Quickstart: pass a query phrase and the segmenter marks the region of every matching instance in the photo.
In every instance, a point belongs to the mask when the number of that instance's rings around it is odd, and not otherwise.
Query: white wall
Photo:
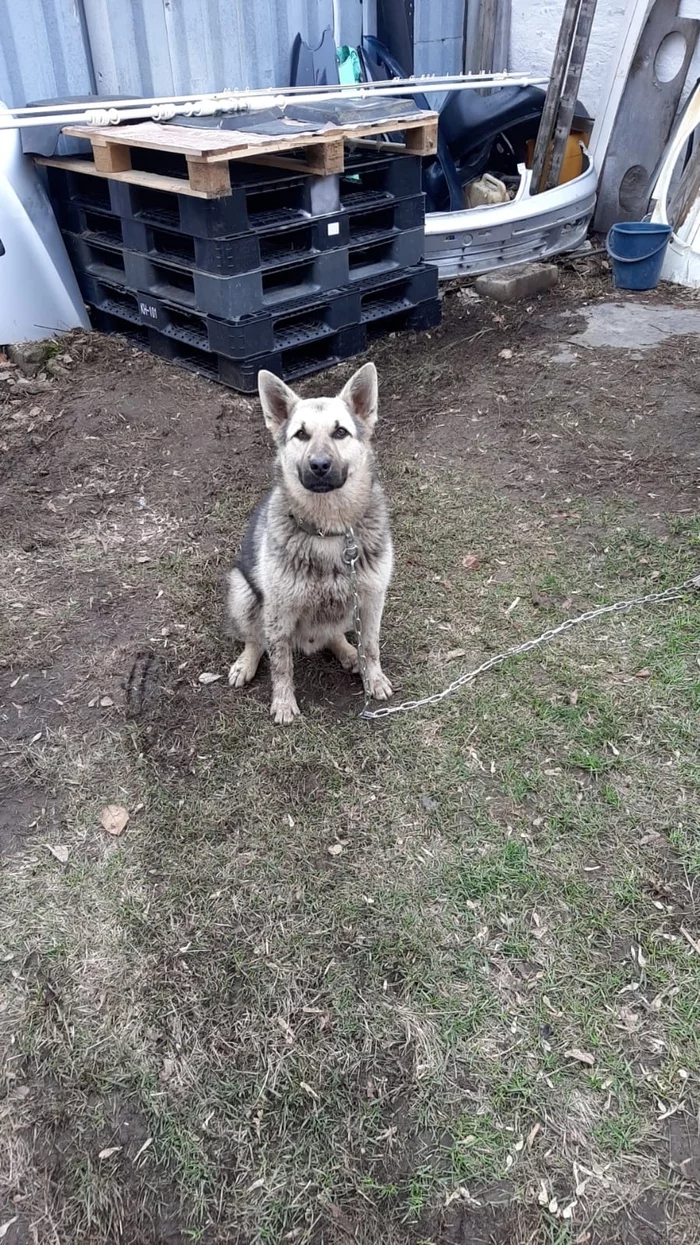
[[[563,9],[563,0],[512,0],[510,69],[539,73],[550,73]],[[620,38],[622,21],[627,5],[627,0],[598,0],[579,96],[589,113],[595,117],[597,102],[601,99],[612,58]]]
[[[510,69],[541,73],[550,73],[563,9],[563,0],[512,0]],[[627,0],[598,0],[579,96],[591,115],[595,118],[611,66],[613,56],[622,37]],[[679,0],[679,16],[700,18],[700,0]],[[700,46],[691,63],[686,85],[686,91],[700,76]]]

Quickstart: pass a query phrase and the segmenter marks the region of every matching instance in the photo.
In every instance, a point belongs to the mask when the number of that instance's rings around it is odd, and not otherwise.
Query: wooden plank
[[[700,144],[696,131],[692,153],[681,175],[676,189],[670,201],[668,208],[668,218],[676,233],[686,219],[691,209],[700,195]]]
[[[297,158],[284,156],[280,153],[259,154],[246,156],[246,163],[282,169],[306,174],[325,175],[342,173],[345,167],[344,156],[345,145],[341,139],[330,143],[309,147],[305,159],[301,156]]]
[[[187,180],[133,169],[123,172],[110,174],[111,179],[171,193],[184,194],[203,199],[221,197],[209,191],[200,191],[192,188]],[[34,156],[35,163],[91,176],[103,176],[92,161],[68,157],[46,157]]]
[[[565,0],[564,10],[562,15],[551,73],[537,135],[533,160],[531,183],[532,193],[537,194],[544,190],[544,172],[557,120],[561,98],[565,85],[571,52],[583,0]]]
[[[192,190],[209,193],[213,197],[219,197],[231,194],[231,183],[228,163],[212,163],[188,157],[187,162],[189,185]]]
[[[385,118],[371,122],[306,130],[295,130],[288,135],[258,135],[243,131],[203,131],[198,128],[168,126],[147,122],[140,125],[112,127],[67,126],[62,130],[66,135],[77,136],[95,143],[163,150],[209,162],[254,158],[258,155],[311,147],[378,133],[419,130],[427,126],[437,129],[437,113],[424,111]]]
[[[478,20],[478,34],[477,63],[479,72],[492,72],[494,65],[494,57],[499,0],[480,0]]]
[[[229,131],[173,125],[165,125],[155,122],[143,122],[131,125],[99,127],[75,124],[64,127],[62,132],[69,136],[87,138],[93,143],[133,146],[146,149],[163,150],[182,155],[203,158],[208,154],[223,150],[228,151],[237,147],[248,145],[249,136],[239,131]]]
[[[544,189],[549,190],[558,185],[576,106],[581,78],[589,41],[597,0],[582,0],[574,37],[568,71],[560,101],[552,145],[551,160],[543,172]]]

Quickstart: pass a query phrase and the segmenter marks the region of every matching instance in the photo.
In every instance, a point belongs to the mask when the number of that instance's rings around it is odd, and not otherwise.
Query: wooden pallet
[[[402,131],[406,141],[396,149],[420,156],[435,154],[437,147],[437,113],[414,110],[377,120],[342,125],[330,124],[314,129],[290,120],[290,135],[263,135],[245,131],[208,129],[146,122],[118,127],[65,126],[62,133],[91,141],[93,160],[38,157],[37,162],[163,189],[205,198],[219,197],[232,193],[228,161],[241,160],[321,175],[343,173],[345,143],[369,139],[372,135]],[[132,169],[132,149],[158,150],[186,157],[187,177],[183,179]],[[295,156],[293,152],[303,152],[302,158]]]

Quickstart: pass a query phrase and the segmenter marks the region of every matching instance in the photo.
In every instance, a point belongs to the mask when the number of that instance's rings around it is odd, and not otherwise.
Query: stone
[[[521,299],[530,298],[551,288],[557,284],[559,277],[559,270],[555,264],[539,263],[526,263],[503,268],[484,274],[476,279],[474,288],[478,294],[495,300],[502,303],[512,303]]]
[[[7,354],[10,360],[28,377],[33,377],[42,369],[54,348],[55,343],[50,339],[45,341],[18,343],[7,347]]]

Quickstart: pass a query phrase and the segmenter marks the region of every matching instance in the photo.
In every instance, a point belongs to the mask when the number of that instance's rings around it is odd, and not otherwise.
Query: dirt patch
[[[47,1187],[58,1229],[85,1241],[270,1240],[515,1245],[562,1238],[569,1228],[539,1208],[540,1182],[569,1201],[574,1161],[597,1173],[575,1213],[585,1245],[685,1240],[680,1198],[639,1199],[661,1174],[689,1186],[699,1161],[683,1117],[659,1124],[657,1103],[678,1101],[678,1067],[693,1069],[692,951],[680,927],[696,931],[689,822],[695,771],[693,610],[685,602],[583,635],[581,630],[426,715],[371,728],[357,721],[361,686],[323,656],[298,662],[301,729],[282,732],[269,723],[269,671],[235,698],[224,680],[233,649],[222,629],[222,583],[251,509],[270,479],[271,447],[256,403],[170,367],[118,340],[76,334],[67,375],[31,387],[2,384],[0,442],[1,737],[0,851],[9,883],[0,911],[0,1017],[12,1135],[24,1148],[8,1189],[18,1208],[17,1241],[44,1212]],[[572,274],[546,300],[506,309],[448,293],[443,326],[436,333],[388,339],[373,350],[383,390],[377,449],[391,502],[399,557],[384,637],[392,675],[418,693],[609,594],[623,581],[688,575],[694,537],[687,514],[697,501],[697,375],[690,345],[681,338],[644,353],[559,349],[581,323],[585,301],[610,297],[608,283]],[[108,801],[133,811],[126,834],[112,842],[98,816]],[[595,1067],[571,1067],[561,1052],[572,1047],[595,1051]],[[340,388],[354,363],[299,388]],[[51,968],[44,984],[26,968],[33,955]],[[66,862],[45,847],[65,844]]]

